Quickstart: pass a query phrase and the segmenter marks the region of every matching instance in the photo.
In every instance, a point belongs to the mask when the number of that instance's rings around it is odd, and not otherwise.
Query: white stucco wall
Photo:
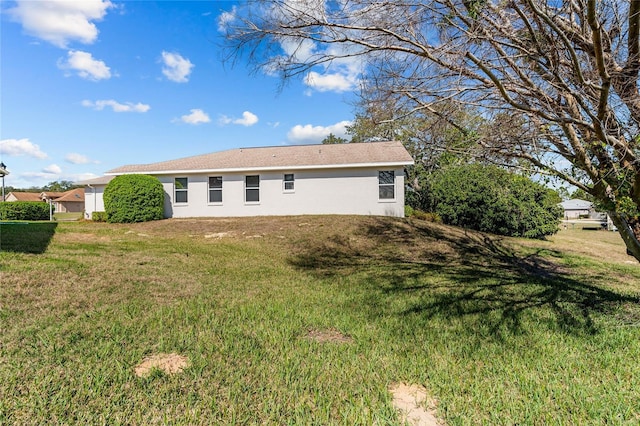
[[[568,209],[569,210],[565,210],[564,215],[565,219],[577,219],[582,215],[589,215],[590,211],[587,209],[576,209],[572,210]]]
[[[99,185],[95,186],[85,186],[85,219],[91,219],[93,211],[104,211],[103,195],[106,185]]]
[[[281,215],[335,214],[372,215],[404,217],[404,168],[362,168],[357,169],[305,170],[290,170],[262,172],[191,174],[157,176],[163,185],[165,193],[165,217],[227,217]],[[378,172],[381,170],[393,170],[395,174],[395,200],[379,200]],[[245,202],[245,175],[260,175],[260,199],[259,203]],[[91,211],[104,211],[102,196],[104,187],[95,187],[95,198],[90,188],[86,189],[85,194],[87,217],[91,218]],[[208,177],[222,175],[222,203],[209,203]],[[174,180],[178,177],[188,178],[188,203],[175,203]],[[294,191],[285,191],[283,184],[284,174],[295,174]]]
[[[404,213],[404,169],[395,169],[395,200],[378,200],[378,169],[354,169],[349,170],[298,171],[288,170],[274,172],[261,172],[163,176],[159,177],[168,196],[165,201],[165,217],[185,217],[268,216],[314,214],[349,214],[403,217]],[[260,175],[260,199],[258,203],[245,202],[245,175]],[[208,176],[222,176],[222,203],[209,203]],[[175,177],[185,177],[189,179],[187,203],[175,203],[174,198],[174,181]],[[284,173],[294,173],[294,191],[285,191],[283,187]]]
[[[400,168],[395,170],[395,200],[378,200],[378,169],[325,170],[321,171],[303,171],[289,170],[274,172],[261,172],[191,175],[159,176],[167,195],[165,203],[165,217],[207,217],[281,215],[324,214],[342,214],[404,216],[404,171]],[[260,175],[260,201],[256,203],[245,202],[245,175]],[[222,203],[212,204],[208,202],[208,176],[223,176]],[[188,203],[174,203],[174,177],[188,177]],[[293,192],[284,191],[283,180],[284,174],[293,173],[295,177]]]

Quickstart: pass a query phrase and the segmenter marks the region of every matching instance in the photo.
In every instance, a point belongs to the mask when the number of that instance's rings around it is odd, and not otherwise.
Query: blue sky
[[[57,180],[75,181],[99,176],[108,170],[121,165],[162,161],[239,147],[317,143],[329,134],[344,136],[344,128],[353,118],[352,96],[357,87],[358,64],[340,63],[329,69],[319,69],[290,82],[280,91],[280,79],[265,73],[252,73],[247,64],[239,61],[235,66],[223,62],[221,24],[233,19],[238,2],[218,1],[144,1],[90,0],[67,1],[1,0],[0,5],[0,158],[10,172],[4,184],[22,188],[44,185]],[[307,46],[310,52],[321,47]]]

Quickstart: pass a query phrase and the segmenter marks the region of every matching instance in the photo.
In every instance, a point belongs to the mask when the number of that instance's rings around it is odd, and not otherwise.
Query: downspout
[[[87,184],[88,187],[92,190],[94,202],[94,208],[93,212],[95,212],[97,207],[96,201],[96,197],[95,188],[90,185],[92,184]],[[87,215],[89,214],[87,213],[86,213]],[[89,217],[86,218],[89,219]]]

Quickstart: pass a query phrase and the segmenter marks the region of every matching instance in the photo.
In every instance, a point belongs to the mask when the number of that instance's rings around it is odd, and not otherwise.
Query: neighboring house
[[[31,201],[50,202],[54,205],[55,212],[82,212],[85,204],[84,188],[78,188],[64,192],[43,192],[39,193],[23,192],[10,192],[6,197],[6,201],[10,202],[19,201]]]
[[[61,193],[50,193],[44,192],[41,194],[44,201],[49,201],[50,199],[54,206],[55,212],[60,213],[72,213],[83,212],[85,205],[85,193],[83,188],[77,188]]]
[[[583,216],[589,216],[593,210],[593,204],[588,201],[577,199],[572,199],[560,203],[560,204],[564,210],[564,219],[577,219]]]
[[[24,192],[17,192],[13,191],[8,193],[5,198],[6,202],[25,201],[43,201],[41,197],[40,193]]]
[[[245,216],[321,214],[339,214],[404,216],[404,168],[413,163],[413,159],[400,142],[361,143],[242,148],[150,164],[124,166],[108,171],[105,177],[79,183],[85,184],[85,217],[90,218],[92,212],[104,210],[102,195],[110,177],[126,174],[146,174],[158,177],[166,193],[164,211],[165,217],[222,217]]]

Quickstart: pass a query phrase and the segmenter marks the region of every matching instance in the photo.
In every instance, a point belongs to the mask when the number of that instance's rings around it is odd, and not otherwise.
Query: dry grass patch
[[[147,377],[154,369],[158,369],[170,375],[179,373],[190,366],[190,363],[188,358],[175,353],[166,354],[160,353],[161,354],[152,355],[144,358],[142,362],[137,365],[134,369],[135,375],[139,377]]]
[[[623,265],[637,265],[638,263],[633,257],[626,254],[626,248],[622,239],[617,232],[601,231],[594,231],[575,229],[568,229],[564,230],[560,230],[557,234],[550,236],[546,242],[534,240],[530,241],[523,241],[528,245],[535,246],[546,245],[560,252],[568,253],[585,256],[595,259]]]
[[[353,338],[334,329],[328,329],[322,330],[314,329],[310,329],[304,336],[306,339],[323,343],[349,343],[353,342]]]

